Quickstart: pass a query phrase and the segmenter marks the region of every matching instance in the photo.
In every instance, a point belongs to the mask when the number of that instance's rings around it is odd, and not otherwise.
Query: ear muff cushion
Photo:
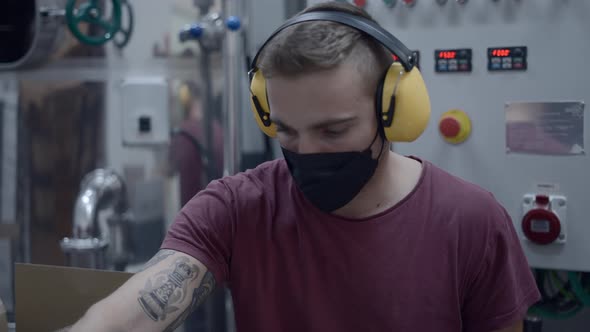
[[[258,125],[263,132],[270,137],[276,137],[276,125],[270,121],[270,110],[266,93],[266,83],[261,71],[259,69],[254,75],[251,81],[250,85],[251,99],[250,97],[251,108],[254,114],[254,117]]]
[[[421,74],[418,68],[414,67],[410,72],[406,72],[400,63],[395,62],[389,68],[383,82],[383,90],[381,94],[381,116],[386,115],[391,103],[391,97],[395,90],[395,107],[392,124],[389,126],[384,125],[384,131],[389,142],[411,142],[417,139],[425,130],[429,122],[431,111],[430,101],[427,89]],[[400,74],[402,75],[398,83],[398,78]]]

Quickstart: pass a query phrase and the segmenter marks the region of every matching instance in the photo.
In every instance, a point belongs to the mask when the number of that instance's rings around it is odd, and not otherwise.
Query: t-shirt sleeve
[[[161,249],[170,249],[182,252],[193,257],[205,265],[213,274],[218,285],[224,285],[228,280],[229,263],[232,250],[232,241],[234,230],[234,223],[235,217],[231,192],[223,181],[216,180],[211,183],[194,197],[183,207],[170,227],[161,246]]]
[[[509,215],[499,204],[495,204],[490,210],[490,215],[480,234],[485,234],[483,255],[468,279],[462,310],[463,332],[488,332],[502,329],[508,327],[524,318],[529,307],[540,300],[540,294],[521,246],[520,242]]]

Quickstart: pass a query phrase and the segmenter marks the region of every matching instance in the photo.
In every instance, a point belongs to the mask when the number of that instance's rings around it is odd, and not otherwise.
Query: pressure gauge
[[[449,1],[447,0],[435,0],[438,4],[442,6],[443,5],[444,5]]]
[[[397,4],[397,0],[384,0],[384,4],[388,7],[393,8]]]
[[[416,1],[417,0],[402,0],[404,4],[408,7],[413,7],[415,5]]]

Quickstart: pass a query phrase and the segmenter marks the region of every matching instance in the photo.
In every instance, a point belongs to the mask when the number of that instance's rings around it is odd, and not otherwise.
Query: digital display
[[[416,56],[416,67],[420,68],[420,52],[416,50],[417,51],[412,51]],[[392,57],[394,61],[395,62],[399,62],[399,57],[397,55],[393,54],[392,53]]]
[[[510,55],[511,54],[511,50],[509,49],[493,49],[492,52],[492,56],[501,57],[506,57]]]
[[[471,72],[472,68],[472,49],[443,49],[435,50],[434,54],[435,56],[435,71],[441,73],[466,72]]]
[[[488,71],[521,71],[527,69],[527,46],[518,46],[516,47],[494,47],[488,48]]]
[[[456,59],[457,55],[457,52],[455,51],[440,51],[438,57],[440,59]]]

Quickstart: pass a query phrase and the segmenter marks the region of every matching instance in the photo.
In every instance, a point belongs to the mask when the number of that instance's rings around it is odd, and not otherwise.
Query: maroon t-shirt
[[[232,292],[237,330],[241,332],[334,331],[486,332],[505,327],[523,318],[528,307],[541,299],[509,216],[489,192],[452,175],[423,160],[423,173],[416,188],[394,207],[370,218],[353,220],[323,213],[306,200],[293,181],[283,159],[264,163],[255,169],[213,182],[184,207],[168,233],[162,247],[183,252],[201,261],[214,275],[218,283],[229,286]]]

